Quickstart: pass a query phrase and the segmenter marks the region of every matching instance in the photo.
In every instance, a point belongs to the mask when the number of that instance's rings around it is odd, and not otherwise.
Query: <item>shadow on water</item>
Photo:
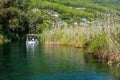
[[[37,45],[27,45],[23,42],[19,42],[15,43],[11,43],[0,46],[0,80],[119,80],[120,72],[120,68],[118,67],[109,67],[106,65],[99,63],[95,60],[90,57],[92,56],[86,55],[84,54],[84,50],[68,46],[50,45],[45,45],[41,44]]]

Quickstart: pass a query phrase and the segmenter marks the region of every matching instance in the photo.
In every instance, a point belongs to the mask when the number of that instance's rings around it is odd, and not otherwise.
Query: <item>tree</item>
[[[30,26],[41,22],[43,21],[39,19],[40,17],[39,18],[35,20],[34,17],[31,17],[36,15],[34,14],[32,14],[28,12],[32,10],[30,8],[29,6],[30,0],[0,0],[0,17],[1,15],[0,20],[0,29],[3,35],[8,38],[12,40],[22,39],[24,35],[28,33],[31,29],[31,28],[35,28],[36,27],[32,27]],[[31,19],[32,21],[34,23],[31,23]]]

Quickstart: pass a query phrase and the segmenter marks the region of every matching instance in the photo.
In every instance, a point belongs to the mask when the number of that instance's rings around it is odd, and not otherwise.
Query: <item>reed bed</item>
[[[57,42],[64,43],[69,43],[67,44],[72,43],[74,46],[74,42],[75,43],[85,44],[85,43],[90,41],[95,37],[98,35],[104,34],[109,36],[110,37],[114,35],[115,35],[119,34],[120,28],[119,26],[115,27],[108,27],[102,26],[104,27],[99,26],[99,27],[94,26],[92,27],[68,27],[70,28],[66,27],[62,27],[64,28],[58,27],[48,30],[43,31],[43,33],[39,36],[41,36],[41,40],[45,42],[52,42],[50,41],[54,42],[59,41]]]
[[[43,31],[43,32],[40,36],[42,42],[44,42],[48,44],[58,44],[71,45],[75,47],[86,47],[87,51],[92,53],[98,56],[96,57],[104,60],[109,64],[120,63],[120,36],[119,38],[120,34],[120,25],[113,26],[109,26],[103,25],[105,26],[100,26],[96,27],[98,26],[84,27],[56,27],[52,29]]]

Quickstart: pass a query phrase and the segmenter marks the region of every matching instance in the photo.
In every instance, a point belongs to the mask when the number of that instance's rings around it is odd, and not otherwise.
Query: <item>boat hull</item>
[[[26,41],[26,44],[37,44],[39,42],[37,41]]]

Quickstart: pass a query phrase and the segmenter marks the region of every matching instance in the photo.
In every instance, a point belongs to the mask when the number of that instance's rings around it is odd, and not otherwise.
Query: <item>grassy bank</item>
[[[87,53],[91,53],[94,56],[99,59],[103,62],[105,62],[111,65],[112,64],[120,64],[120,31],[119,33],[120,29],[120,25],[115,25],[117,26],[103,26],[95,27],[97,26],[91,27],[65,27],[61,28],[59,27],[49,30],[44,31],[40,36],[41,37],[41,41],[46,43],[49,44],[58,44],[71,45],[75,47],[84,47],[87,51]]]

